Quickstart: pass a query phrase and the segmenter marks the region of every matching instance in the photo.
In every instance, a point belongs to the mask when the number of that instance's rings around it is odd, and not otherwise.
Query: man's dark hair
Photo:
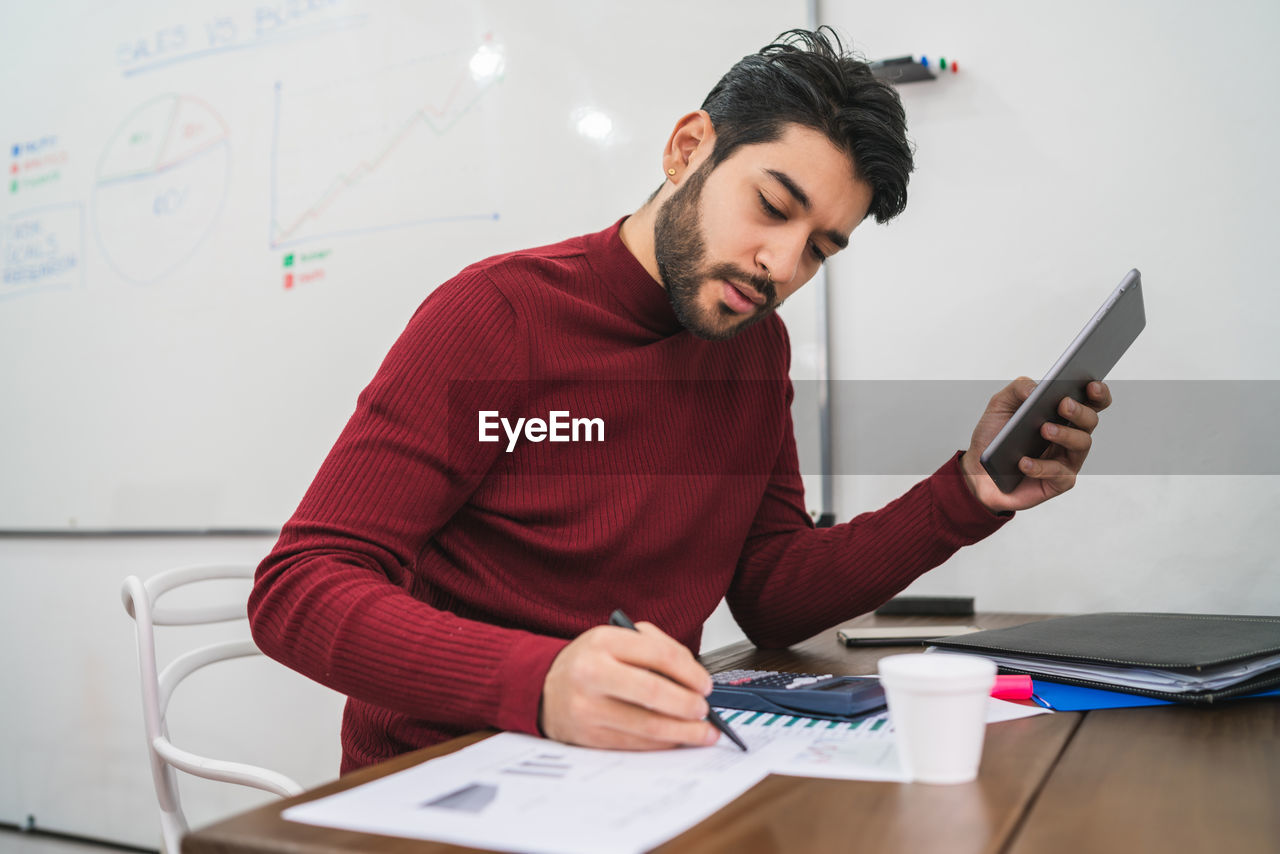
[[[872,188],[873,198],[868,213],[883,224],[905,209],[909,176],[913,168],[913,151],[906,137],[906,115],[894,87],[874,76],[868,64],[845,50],[834,30],[824,26],[815,31],[795,29],[782,33],[774,42],[737,62],[709,93],[701,106],[710,116],[717,138],[708,166],[715,168],[741,146],[769,142],[780,138],[790,123],[819,130],[852,159],[856,174]]]

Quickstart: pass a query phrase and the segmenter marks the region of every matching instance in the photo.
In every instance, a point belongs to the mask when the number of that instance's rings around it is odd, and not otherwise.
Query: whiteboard
[[[732,62],[807,19],[803,0],[696,3],[357,2],[353,0],[99,4],[82,1],[11,5],[0,17],[0,57],[6,82],[0,100],[6,186],[0,202],[0,374],[0,530],[257,530],[277,528],[291,513],[394,338],[429,291],[471,261],[600,229],[635,209],[661,181],[660,150],[677,117],[693,109]]]
[[[1006,0],[872,4],[837,0],[823,3],[824,19],[879,56],[912,54],[960,61],[958,74],[900,88],[917,154],[908,210],[885,228],[863,226],[831,265],[832,315],[843,327],[832,348],[836,507],[849,515],[893,499],[953,449],[963,446],[988,396],[1020,372],[1038,379],[1131,266],[1142,271],[1148,326],[1108,379],[1117,393],[1075,489],[1018,519],[912,584],[911,594],[975,596],[983,609],[1067,613],[1113,610],[1280,614],[1276,562],[1280,489],[1273,438],[1280,384],[1280,242],[1274,239],[1280,190],[1280,112],[1275,106],[1280,70],[1269,49],[1280,33],[1280,5],[1270,0],[1230,0],[1212,5],[1141,0],[1041,4]],[[921,407],[887,413],[882,387],[930,401],[930,420],[916,428]],[[903,465],[872,470],[872,455],[897,456]],[[913,424],[894,437],[884,425]]]

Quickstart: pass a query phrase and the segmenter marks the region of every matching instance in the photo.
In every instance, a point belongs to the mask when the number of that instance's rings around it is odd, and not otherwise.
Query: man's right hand
[[[704,719],[709,709],[705,697],[712,689],[711,677],[686,648],[649,622],[639,622],[636,631],[612,626],[601,626],[585,631],[557,655],[545,677],[539,723],[544,734],[559,741],[590,747],[639,750],[713,744],[720,733]]]

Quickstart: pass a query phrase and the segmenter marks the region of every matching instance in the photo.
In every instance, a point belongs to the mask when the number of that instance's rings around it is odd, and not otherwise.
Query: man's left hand
[[[1094,381],[1087,385],[1087,405],[1082,405],[1068,397],[1059,402],[1058,413],[1069,422],[1065,425],[1047,423],[1041,426],[1041,435],[1051,443],[1048,451],[1039,458],[1023,458],[1019,465],[1024,478],[1012,493],[1001,492],[981,465],[980,456],[1011,416],[1036,387],[1036,383],[1028,377],[1020,377],[993,396],[972,435],[970,447],[960,459],[967,485],[980,502],[993,512],[1015,511],[1033,507],[1072,488],[1091,446],[1091,435],[1099,420],[1098,413],[1112,404],[1111,393],[1105,383]]]

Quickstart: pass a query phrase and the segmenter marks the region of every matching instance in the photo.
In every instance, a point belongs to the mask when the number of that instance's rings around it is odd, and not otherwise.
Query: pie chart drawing
[[[165,94],[142,104],[118,127],[105,148],[97,168],[93,204],[95,229],[101,249],[113,269],[125,279],[142,284],[154,282],[179,269],[211,232],[225,202],[229,180],[230,154],[228,126],[203,100],[187,95]]]

